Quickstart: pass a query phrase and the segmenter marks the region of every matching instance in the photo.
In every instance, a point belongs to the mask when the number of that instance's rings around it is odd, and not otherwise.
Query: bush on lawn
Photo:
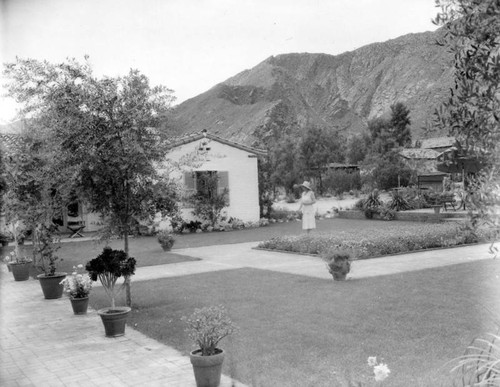
[[[397,226],[386,229],[374,229],[368,236],[360,237],[359,233],[351,232],[341,232],[333,235],[329,234],[306,234],[295,236],[276,237],[260,243],[257,247],[261,248],[318,255],[325,254],[332,249],[350,250],[357,259],[364,259],[379,256],[442,247],[450,247],[478,241],[479,240],[471,240],[471,235],[463,232],[456,224],[423,224],[421,228],[404,230]]]

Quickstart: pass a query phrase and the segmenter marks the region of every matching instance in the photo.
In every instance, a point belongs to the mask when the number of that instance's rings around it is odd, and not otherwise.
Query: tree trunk
[[[131,308],[131,276],[128,276],[125,280],[126,301],[126,305]],[[129,256],[129,251],[128,230],[128,224],[125,228],[124,237],[124,250],[128,259]]]

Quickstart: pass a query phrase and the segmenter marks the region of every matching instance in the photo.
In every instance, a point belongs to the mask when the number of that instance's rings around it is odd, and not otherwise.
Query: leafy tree
[[[72,185],[71,179],[64,166],[57,157],[58,153],[46,136],[43,130],[37,126],[37,122],[32,120],[27,130],[22,133],[20,143],[16,153],[6,157],[4,178],[8,188],[4,194],[6,219],[13,227],[16,246],[24,236],[18,234],[21,226],[31,232],[33,244],[33,257],[34,265],[48,275],[55,275],[57,258],[55,254],[56,248],[53,244],[53,236],[57,228],[55,222],[62,218],[63,210],[69,202],[69,196]]]
[[[493,233],[493,239],[498,238],[500,226],[500,85],[500,2],[496,0],[437,0],[440,11],[434,21],[437,25],[444,25],[446,35],[442,44],[450,50],[454,58],[454,84],[447,101],[438,108],[434,125],[438,128],[444,128],[457,139],[461,156],[470,158],[482,163],[482,169],[473,183],[477,188],[470,213],[470,226],[474,229],[482,224],[488,226]],[[492,244],[492,252],[498,251]]]
[[[410,128],[411,121],[409,117],[410,111],[403,103],[399,102],[391,106],[391,116],[390,125],[395,144],[398,146],[405,147],[411,146],[411,140],[412,140]]]
[[[5,74],[12,81],[8,86],[9,94],[25,105],[22,112],[47,130],[59,153],[57,157],[70,173],[75,182],[75,188],[88,203],[91,210],[102,214],[107,223],[108,230],[122,237],[124,241],[124,249],[127,255],[129,251],[128,238],[132,226],[137,220],[150,214],[157,210],[154,200],[158,182],[162,180],[157,171],[167,149],[167,133],[158,129],[161,121],[168,112],[173,99],[171,91],[162,86],[150,87],[147,77],[132,69],[126,76],[112,78],[106,77],[99,79],[94,76],[87,60],[83,65],[72,59],[58,64],[28,59],[17,59],[16,62],[5,65]],[[127,305],[131,304],[130,283],[126,282]]]
[[[329,131],[324,128],[313,126],[305,133],[299,146],[300,152],[300,156],[304,166],[305,174],[314,176],[318,179],[320,193],[323,189],[322,178],[328,164],[334,162],[344,162],[344,155],[342,149],[343,139],[339,134]]]
[[[288,135],[285,135],[279,143],[275,144],[273,148],[270,151],[269,157],[271,169],[270,179],[275,186],[280,186],[284,187],[287,193],[292,193],[294,184],[298,183],[301,174],[300,163],[298,157],[299,151],[296,138]]]
[[[346,149],[346,158],[349,163],[354,164],[360,164],[364,160],[368,153],[370,149],[371,140],[369,135],[366,132],[361,134],[350,137],[347,142]]]

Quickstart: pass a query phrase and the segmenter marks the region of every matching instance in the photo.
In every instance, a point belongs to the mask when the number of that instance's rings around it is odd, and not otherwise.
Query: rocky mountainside
[[[246,70],[215,86],[206,92],[182,103],[175,108],[173,122],[179,133],[198,132],[205,129],[214,134],[248,145],[257,145],[257,137],[264,137],[271,132],[293,126],[301,130],[310,125],[320,125],[339,130],[347,135],[360,132],[366,127],[369,120],[390,113],[390,106],[396,102],[404,102],[411,112],[413,138],[423,137],[425,128],[439,102],[445,99],[452,82],[451,56],[445,49],[435,43],[443,32],[438,31],[406,35],[383,43],[370,44],[354,51],[336,55],[302,53],[298,54],[285,54],[271,57],[251,69]]]

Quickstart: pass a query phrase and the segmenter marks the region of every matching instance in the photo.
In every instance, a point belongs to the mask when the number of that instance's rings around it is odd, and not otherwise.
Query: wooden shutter
[[[226,171],[219,171],[217,172],[218,178],[218,194],[221,194],[225,192],[227,193],[227,201],[229,206],[229,181],[228,172]]]
[[[191,194],[195,193],[196,187],[196,173],[194,172],[185,172],[184,175],[184,182],[186,189],[187,190],[189,194]]]

